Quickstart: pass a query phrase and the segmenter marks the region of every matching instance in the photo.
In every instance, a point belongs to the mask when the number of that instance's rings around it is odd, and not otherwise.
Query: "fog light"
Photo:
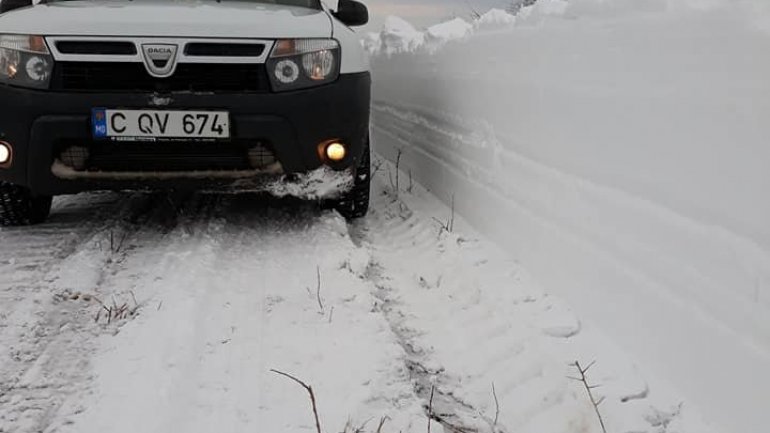
[[[344,145],[338,142],[332,142],[326,146],[325,152],[327,157],[330,161],[337,162],[341,161],[345,158],[346,154],[346,149]]]
[[[11,161],[12,154],[12,150],[9,143],[4,142],[0,141],[0,166],[8,166]]]

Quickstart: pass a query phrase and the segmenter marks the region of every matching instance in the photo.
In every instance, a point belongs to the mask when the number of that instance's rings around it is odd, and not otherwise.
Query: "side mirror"
[[[0,0],[0,13],[4,13],[12,10],[17,9],[24,7],[32,6],[32,0]]]
[[[335,17],[343,23],[349,26],[362,26],[368,23],[369,19],[369,15],[367,7],[364,4],[354,0],[339,0],[337,10],[334,14]]]

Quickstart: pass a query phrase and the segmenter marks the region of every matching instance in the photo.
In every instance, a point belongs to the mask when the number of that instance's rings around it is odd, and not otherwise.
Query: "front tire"
[[[41,223],[46,220],[50,212],[52,201],[52,196],[38,196],[34,195],[26,188],[4,182],[0,182],[0,226],[21,226]]]
[[[369,143],[367,142],[362,156],[356,171],[353,188],[339,199],[333,202],[333,206],[345,219],[350,220],[361,218],[367,214],[369,208],[370,198],[371,170],[371,160]]]

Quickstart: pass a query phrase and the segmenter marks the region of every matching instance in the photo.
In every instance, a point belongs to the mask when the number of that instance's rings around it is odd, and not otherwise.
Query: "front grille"
[[[78,171],[123,172],[178,172],[246,170],[263,169],[276,162],[275,155],[269,145],[251,140],[236,140],[231,142],[199,142],[179,141],[159,142],[101,141],[61,143],[58,159],[67,166]]]
[[[52,84],[52,90],[71,91],[127,92],[250,92],[261,93],[269,91],[269,84],[264,64],[205,64],[179,63],[173,76],[166,78],[156,78],[149,75],[143,63],[103,62],[55,62]]]
[[[235,43],[204,43],[196,42],[194,43],[188,43],[185,48],[185,54],[189,56],[203,56],[226,57],[257,57],[261,56],[265,49],[265,44]]]
[[[135,45],[131,42],[111,41],[57,41],[56,47],[60,53],[64,54],[79,55],[134,55],[137,53]]]

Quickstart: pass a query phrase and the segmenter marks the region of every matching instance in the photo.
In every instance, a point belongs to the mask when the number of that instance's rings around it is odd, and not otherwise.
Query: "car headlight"
[[[0,83],[24,87],[44,89],[49,87],[53,66],[53,60],[42,36],[26,35],[0,35]]]
[[[272,84],[273,90],[278,91],[293,90],[316,86],[335,81],[339,77],[340,53],[340,47],[338,41],[331,39],[284,39],[276,42],[267,64],[268,73]]]

